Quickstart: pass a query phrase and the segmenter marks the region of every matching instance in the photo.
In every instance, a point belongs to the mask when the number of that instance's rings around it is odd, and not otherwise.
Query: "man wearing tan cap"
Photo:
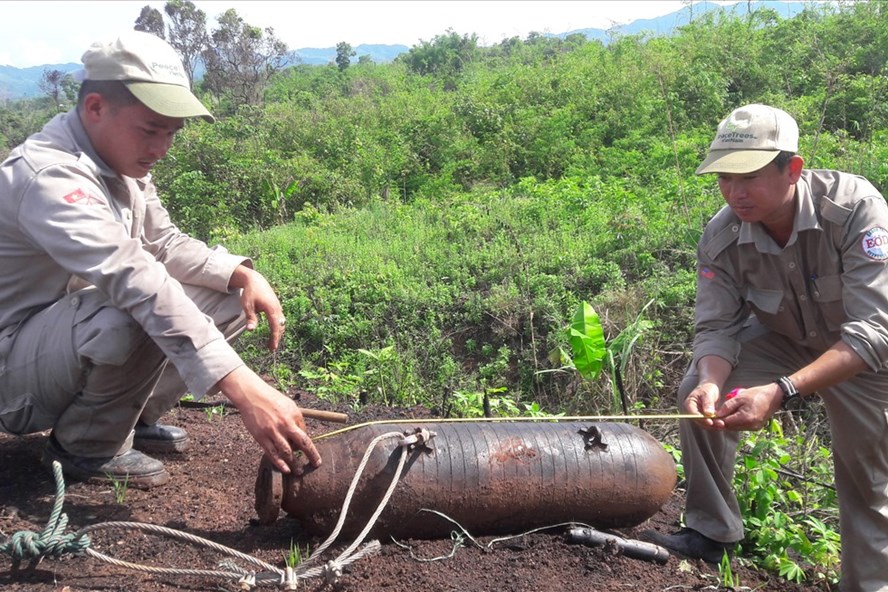
[[[281,304],[265,278],[253,269],[250,260],[207,245],[178,231],[158,198],[150,174],[188,118],[214,119],[192,92],[179,57],[166,42],[148,33],[130,32],[111,41],[93,44],[83,56],[83,79],[76,109],[56,117],[12,152],[0,168],[0,431],[18,435],[51,429],[43,460],[60,462],[67,475],[80,479],[125,481],[132,486],[148,487],[164,483],[170,478],[162,463],[143,452],[179,452],[187,447],[187,434],[180,428],[156,423],[187,390],[199,397],[220,391],[237,407],[248,430],[284,473],[293,450],[301,450],[315,466],[321,459],[307,433],[300,408],[247,367],[228,343],[240,333],[255,328],[262,314],[271,326],[270,348],[277,348],[285,326]]]
[[[740,430],[759,430],[781,408],[816,391],[825,403],[831,429],[842,542],[842,591],[888,591],[888,373],[880,372],[888,361],[888,209],[881,193],[863,177],[830,170],[803,170],[803,159],[797,154],[799,131],[793,118],[782,110],[754,103],[737,109],[722,121],[698,174],[715,173],[726,205],[710,220],[698,245],[698,277],[693,360],[679,390],[679,406],[706,419],[681,421],[682,458],[687,478],[685,528],[671,535],[648,530],[647,539],[688,556],[716,563],[743,538],[743,523],[731,485]]]

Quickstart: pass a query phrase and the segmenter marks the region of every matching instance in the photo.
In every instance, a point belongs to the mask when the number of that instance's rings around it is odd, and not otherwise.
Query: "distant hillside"
[[[585,28],[546,36],[564,38],[573,34],[578,34],[607,43],[614,35],[632,35],[647,31],[657,35],[669,35],[678,27],[688,24],[692,19],[710,11],[719,10],[743,14],[752,9],[767,8],[775,10],[781,18],[790,18],[812,4],[811,2],[785,2],[773,0],[761,0],[753,2],[742,2],[726,7],[704,1],[663,16],[651,19],[640,19],[608,29]],[[75,71],[81,67],[79,63],[51,64],[20,69],[9,66],[0,66],[0,100],[34,97],[40,94],[38,84],[45,69],[55,69],[67,72]],[[355,60],[365,55],[378,64],[390,62],[402,53],[409,51],[409,47],[402,45],[363,44],[353,47],[356,53]],[[299,59],[294,62],[312,65],[325,65],[335,61],[336,47],[325,48],[305,48],[294,50],[291,54]],[[202,72],[198,68],[197,77]],[[460,34],[471,34],[467,31]]]
[[[74,72],[83,66],[79,63],[67,63],[65,64],[51,64],[26,68],[18,68],[0,65],[0,100],[9,99],[24,98],[39,95],[40,91],[38,84],[42,76],[44,69],[55,70],[60,70],[64,72]]]
[[[635,35],[646,31],[658,35],[669,35],[677,28],[688,24],[695,18],[709,12],[717,10],[740,15],[763,8],[772,9],[782,18],[790,18],[813,4],[812,2],[788,2],[776,0],[761,0],[752,2],[741,1],[729,6],[721,6],[711,2],[703,1],[693,5],[684,7],[678,11],[652,19],[637,19],[627,24],[616,26],[611,29],[584,28],[558,34],[553,36],[564,38],[573,34],[582,34],[591,39],[595,39],[606,43],[615,35]]]

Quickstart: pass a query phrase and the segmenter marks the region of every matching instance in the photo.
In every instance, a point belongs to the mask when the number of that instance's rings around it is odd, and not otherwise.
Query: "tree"
[[[177,51],[190,82],[194,82],[195,71],[207,42],[206,21],[206,14],[195,6],[190,0],[169,0],[164,7],[164,12],[169,19],[170,24],[166,24],[163,14],[158,10],[147,5],[142,8],[140,15],[135,22],[135,30],[151,33],[163,39],[168,40],[171,46]]]
[[[336,56],[335,61],[340,71],[346,70],[350,64],[350,58],[355,56],[356,52],[351,45],[345,42],[341,42],[336,45]]]
[[[433,74],[447,77],[460,74],[467,65],[476,59],[478,52],[478,40],[477,35],[459,35],[449,28],[446,35],[435,36],[431,42],[421,41],[421,45],[412,47],[407,53],[399,56],[409,69],[420,75]]]
[[[135,21],[134,29],[138,31],[147,32],[156,35],[162,39],[166,39],[164,22],[162,14],[157,9],[153,8],[149,5],[145,5],[141,10],[139,17]]]
[[[211,42],[202,53],[207,70],[203,83],[208,90],[222,94],[228,94],[236,104],[260,104],[264,89],[270,78],[284,67],[288,53],[287,45],[275,37],[272,28],[261,29],[245,23],[234,9],[229,9],[218,19],[219,27],[211,33]]]
[[[193,84],[195,71],[202,54],[207,44],[206,19],[206,13],[196,7],[194,3],[189,0],[169,0],[165,5],[164,10],[170,21],[168,28],[170,43],[182,58],[183,65],[190,80]]]
[[[61,84],[62,90],[68,103],[72,104],[76,102],[77,97],[80,86],[80,83],[70,74],[66,74],[62,79]]]
[[[59,109],[62,107],[62,101],[63,95],[68,98],[65,85],[65,79],[71,79],[71,76],[60,70],[54,69],[44,69],[40,80],[38,84],[39,89],[50,98],[54,108]]]

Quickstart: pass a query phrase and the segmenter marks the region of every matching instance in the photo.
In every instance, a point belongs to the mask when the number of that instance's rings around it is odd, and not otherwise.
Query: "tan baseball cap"
[[[770,106],[759,104],[751,104],[736,109],[719,124],[715,138],[710,146],[708,155],[695,172],[699,175],[709,173],[732,173],[743,174],[759,170],[774,160],[781,151],[798,152],[799,132],[796,121],[785,111]]]
[[[190,90],[190,83],[178,54],[167,42],[152,34],[138,31],[128,31],[112,41],[93,43],[81,58],[85,68],[81,75],[84,80],[121,80],[137,99],[151,110],[165,116],[179,118],[200,117],[209,122],[216,120]]]

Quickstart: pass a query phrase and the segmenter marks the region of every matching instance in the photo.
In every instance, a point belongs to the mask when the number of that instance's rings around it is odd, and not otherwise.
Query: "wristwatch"
[[[781,405],[781,408],[786,409],[789,403],[793,403],[801,399],[801,395],[791,380],[788,376],[783,376],[775,381],[780,388],[783,394]]]

